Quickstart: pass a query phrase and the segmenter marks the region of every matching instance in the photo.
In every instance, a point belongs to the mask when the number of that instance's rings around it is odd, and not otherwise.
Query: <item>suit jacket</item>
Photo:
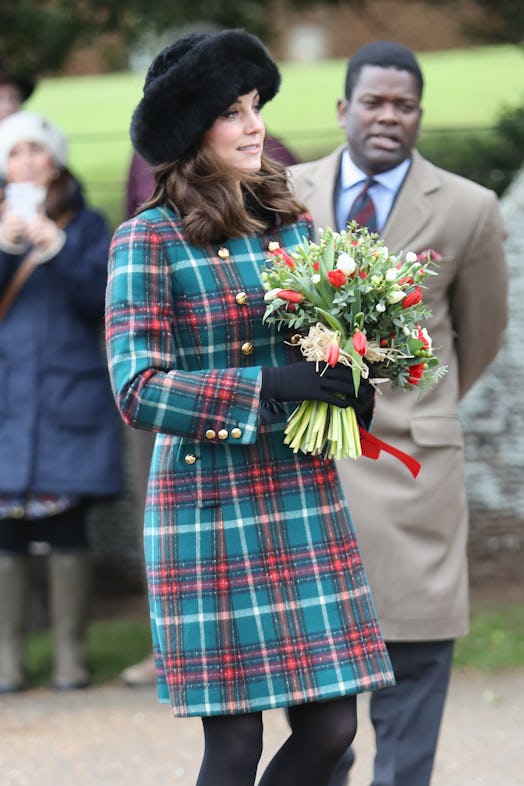
[[[427,324],[436,354],[449,372],[431,391],[419,398],[416,393],[380,388],[372,432],[419,459],[423,468],[415,480],[401,463],[384,454],[379,461],[346,459],[338,463],[339,474],[348,500],[385,640],[396,641],[447,639],[468,632],[468,586],[467,563],[468,514],[463,475],[463,437],[458,418],[458,402],[475,382],[499,350],[507,317],[507,273],[503,251],[504,229],[495,193],[435,166],[414,151],[411,165],[381,236],[392,252],[434,250],[443,256],[436,276],[428,276],[424,299],[433,314]],[[306,204],[317,227],[335,226],[334,194],[343,146],[323,159],[291,168],[291,180],[297,196]]]

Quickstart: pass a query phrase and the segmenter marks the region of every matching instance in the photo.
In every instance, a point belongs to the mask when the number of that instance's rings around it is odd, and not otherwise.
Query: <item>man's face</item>
[[[409,156],[416,142],[422,113],[417,81],[414,75],[408,71],[369,65],[364,65],[360,72],[349,102],[345,99],[339,99],[337,107],[339,124],[346,132],[349,151],[354,162],[360,169],[371,175],[387,171],[395,167]]]

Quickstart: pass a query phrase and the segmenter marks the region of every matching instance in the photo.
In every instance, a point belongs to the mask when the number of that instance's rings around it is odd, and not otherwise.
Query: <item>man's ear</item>
[[[419,118],[417,130],[417,140],[421,132],[422,123],[423,111],[422,107],[420,107],[419,114]]]
[[[343,98],[339,98],[337,102],[337,121],[340,128],[345,128],[346,122],[346,116],[348,107],[348,103],[347,99]]]

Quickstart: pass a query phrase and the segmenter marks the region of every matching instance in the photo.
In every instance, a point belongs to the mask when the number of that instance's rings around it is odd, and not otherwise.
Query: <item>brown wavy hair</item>
[[[56,176],[51,182],[48,187],[44,204],[44,208],[47,216],[55,221],[61,218],[65,214],[70,212],[75,213],[82,208],[84,203],[81,185],[77,179],[67,167],[61,167],[56,171]]]
[[[155,187],[152,197],[141,206],[140,210],[167,204],[180,214],[184,232],[192,245],[201,246],[228,238],[264,231],[278,220],[284,224],[292,223],[307,210],[293,195],[289,187],[285,168],[263,153],[260,171],[253,174],[227,167],[212,150],[200,148],[197,152],[175,163],[161,164],[154,169]],[[240,179],[241,188],[235,187]]]

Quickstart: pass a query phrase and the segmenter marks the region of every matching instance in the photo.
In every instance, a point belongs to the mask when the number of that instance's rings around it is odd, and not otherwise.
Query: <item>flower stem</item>
[[[354,410],[350,407],[344,409],[324,402],[304,401],[292,414],[289,418],[285,431],[284,443],[290,446],[295,453],[300,451],[314,455],[323,455],[331,459],[339,459],[347,457],[357,459],[361,454],[360,439],[356,417]]]

